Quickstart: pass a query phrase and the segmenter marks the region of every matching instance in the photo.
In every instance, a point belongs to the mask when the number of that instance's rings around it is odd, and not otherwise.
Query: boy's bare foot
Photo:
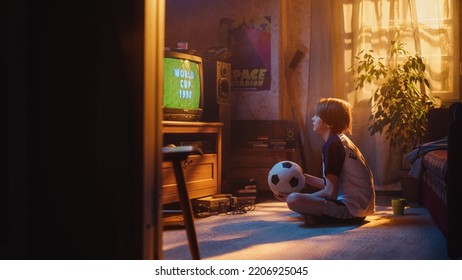
[[[303,216],[304,222],[304,226],[311,226],[319,223],[319,218],[313,215],[308,214],[304,214]]]
[[[287,194],[283,193],[281,193],[277,194],[273,193],[274,197],[280,201],[285,202],[286,202],[287,198]]]

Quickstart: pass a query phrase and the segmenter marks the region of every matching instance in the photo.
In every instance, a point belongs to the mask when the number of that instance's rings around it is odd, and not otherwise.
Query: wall
[[[279,68],[278,45],[278,31],[279,27],[278,12],[278,0],[197,0],[193,1],[187,0],[166,0],[166,21],[165,46],[175,48],[178,41],[185,41],[189,43],[189,48],[196,50],[201,54],[210,47],[216,46],[220,44],[220,34],[219,29],[220,19],[227,17],[233,18],[259,16],[271,16],[272,27],[271,42],[271,89],[263,91],[241,91],[232,93],[232,107],[231,119],[278,119],[280,114],[278,107]]]

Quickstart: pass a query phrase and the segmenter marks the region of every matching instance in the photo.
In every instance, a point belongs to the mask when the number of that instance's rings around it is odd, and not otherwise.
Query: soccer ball
[[[282,193],[288,194],[294,192],[299,192],[303,188],[305,183],[305,179],[302,168],[296,163],[291,161],[282,161],[275,164],[269,172],[268,177],[268,183],[271,190],[274,194],[278,195]]]

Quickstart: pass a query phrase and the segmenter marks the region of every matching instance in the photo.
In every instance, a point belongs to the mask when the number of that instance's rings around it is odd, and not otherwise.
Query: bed
[[[446,237],[447,241],[448,256],[453,259],[462,259],[462,242],[460,241],[462,233],[457,224],[457,220],[462,216],[462,169],[460,166],[462,162],[462,102],[457,102],[448,107],[444,108],[430,109],[428,116],[428,140],[414,149],[407,157],[412,164],[410,175],[420,180],[421,203],[426,207],[441,230]]]

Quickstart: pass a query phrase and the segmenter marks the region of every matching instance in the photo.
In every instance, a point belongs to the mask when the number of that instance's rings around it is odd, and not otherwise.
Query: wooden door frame
[[[165,0],[145,0],[144,55],[144,71],[143,138],[143,221],[143,259],[162,259],[162,221],[161,184],[162,180],[161,175],[162,153],[161,155],[162,139],[162,112],[161,108],[163,100],[162,94],[157,94],[163,91],[163,56],[165,40],[164,34],[165,26]]]

